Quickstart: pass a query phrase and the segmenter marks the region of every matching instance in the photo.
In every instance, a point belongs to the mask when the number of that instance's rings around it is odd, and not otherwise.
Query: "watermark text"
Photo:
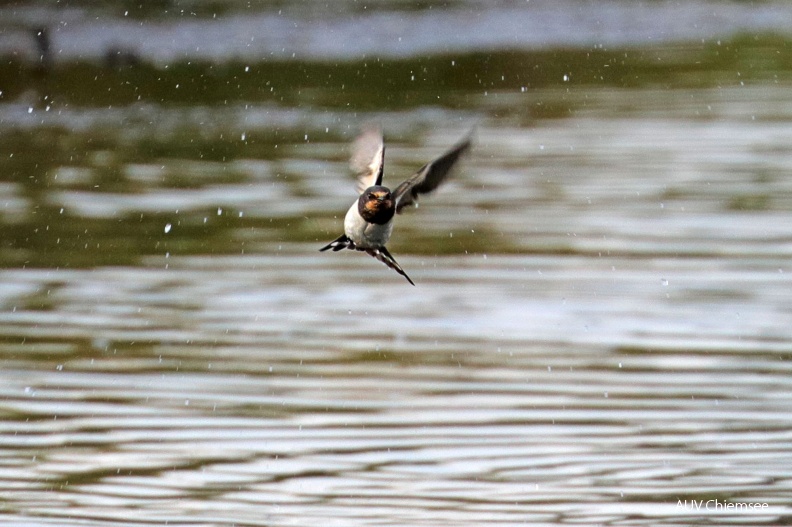
[[[748,502],[728,501],[716,499],[698,500],[690,499],[680,500],[676,503],[678,508],[683,508],[687,510],[702,511],[714,511],[747,512],[758,511],[769,508],[769,504],[765,502]]]

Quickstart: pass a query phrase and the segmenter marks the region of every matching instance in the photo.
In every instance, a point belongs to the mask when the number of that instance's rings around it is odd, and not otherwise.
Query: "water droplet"
[[[661,278],[661,285],[663,286],[667,286],[669,285],[669,281],[667,279],[663,278]]]
[[[172,225],[169,223],[167,223],[164,228],[164,233],[168,233],[171,231]]]
[[[241,140],[244,141],[246,140],[246,134],[244,131],[241,135]]]

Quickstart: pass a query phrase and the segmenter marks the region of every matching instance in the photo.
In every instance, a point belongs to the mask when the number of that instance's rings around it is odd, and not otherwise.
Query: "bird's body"
[[[358,188],[360,195],[347,212],[344,222],[344,234],[319,251],[350,249],[364,251],[387,265],[406,278],[411,284],[415,285],[387,250],[386,245],[392,233],[394,217],[407,205],[417,202],[417,195],[430,192],[439,186],[463,152],[469,148],[471,140],[469,136],[457,145],[435,160],[425,165],[412,176],[396,187],[393,191],[382,185],[384,166],[384,145],[381,132],[378,128],[369,128],[358,137],[353,146],[353,154],[349,165],[357,173],[359,181]]]
[[[366,221],[359,211],[359,204],[356,200],[349,209],[345,217],[344,224],[344,231],[346,236],[355,244],[356,248],[363,249],[375,249],[386,245],[390,238],[393,228],[393,221],[390,220],[385,223],[375,223]]]

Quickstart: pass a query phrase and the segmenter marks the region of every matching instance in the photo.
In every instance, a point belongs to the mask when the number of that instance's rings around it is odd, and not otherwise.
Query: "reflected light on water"
[[[763,82],[729,81],[718,59],[701,70],[683,61],[672,80],[655,71],[646,84],[578,83],[578,72],[550,71],[564,83],[532,85],[525,79],[481,82],[503,62],[533,73],[565,64],[574,51],[558,51],[557,60],[534,67],[532,54],[427,58],[423,70],[397,61],[366,77],[368,65],[262,61],[243,72],[284,81],[260,87],[230,66],[142,66],[98,75],[97,65],[73,64],[51,72],[16,72],[31,83],[0,100],[0,483],[0,521],[7,525],[48,526],[514,525],[779,525],[789,523],[792,485],[790,278],[792,187],[792,99],[781,70],[752,70]],[[365,254],[318,252],[338,234],[354,188],[347,170],[347,146],[361,121],[382,121],[388,140],[386,181],[400,181],[477,124],[475,147],[449,183],[398,219],[390,250],[417,284],[415,288]],[[768,506],[741,512],[695,508],[714,499]],[[81,71],[112,89],[72,91],[57,91],[62,82],[83,85]],[[206,93],[161,89],[175,79],[206,82]],[[771,3],[721,6],[730,11],[788,9]],[[334,92],[316,72],[338,76],[352,88]],[[756,66],[767,39],[737,57]],[[434,20],[430,8],[403,16]],[[657,56],[678,59],[702,46]],[[630,9],[663,10],[680,6],[660,4]],[[498,17],[513,8],[507,3],[492,8]],[[371,16],[393,17],[399,6]]]

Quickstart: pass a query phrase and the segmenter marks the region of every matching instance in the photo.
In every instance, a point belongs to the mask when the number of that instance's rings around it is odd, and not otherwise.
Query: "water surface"
[[[792,484],[792,362],[792,227],[792,98],[783,40],[725,35],[720,43],[627,48],[628,58],[583,48],[402,57],[396,48],[376,66],[349,56],[336,70],[314,59],[252,62],[246,73],[242,62],[156,63],[156,56],[110,71],[93,59],[60,61],[49,72],[18,59],[2,67],[18,72],[0,96],[0,520],[11,526],[533,525],[778,525],[790,523]],[[343,215],[355,196],[346,165],[347,149],[361,122],[382,121],[387,135],[386,183],[396,183],[475,127],[475,147],[449,183],[399,219],[390,248],[417,287],[364,254],[317,252],[340,233]],[[396,14],[391,8],[363,17],[435,17],[433,9]],[[499,16],[516,5],[503,3],[480,16]],[[757,17],[781,4],[766,3],[749,12]],[[724,509],[725,503],[758,505],[759,509]],[[640,9],[667,9],[671,3],[652,3]]]

